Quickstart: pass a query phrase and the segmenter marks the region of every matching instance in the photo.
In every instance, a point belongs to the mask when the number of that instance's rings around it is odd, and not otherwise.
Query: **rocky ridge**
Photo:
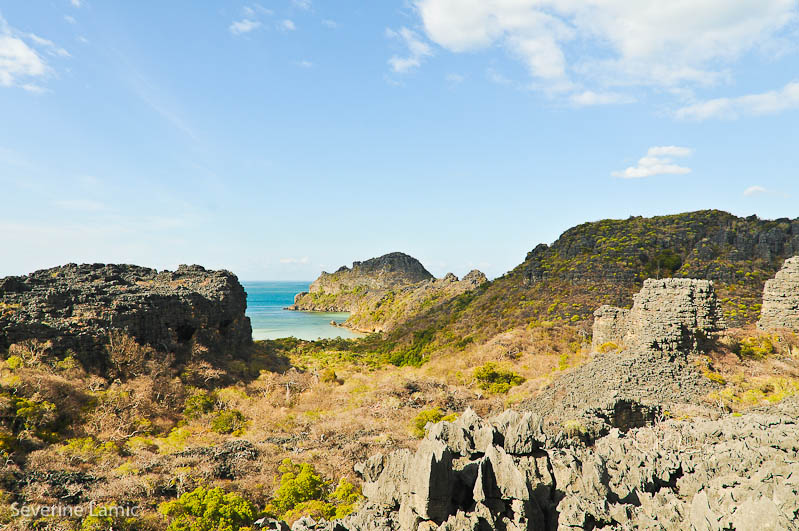
[[[778,329],[785,328],[799,331],[799,255],[785,261],[783,268],[777,273],[775,278],[766,282],[764,290],[762,311],[758,326],[762,329]]]
[[[252,341],[250,321],[245,315],[246,293],[235,275],[227,271],[211,271],[198,266],[181,266],[174,272],[157,270],[132,265],[98,264],[69,265],[38,271],[26,276],[0,278],[0,349],[26,340],[49,341],[54,349],[61,352],[71,349],[87,364],[101,363],[103,349],[113,331],[119,331],[158,351],[188,356],[193,348],[210,353],[234,352],[250,345]]]

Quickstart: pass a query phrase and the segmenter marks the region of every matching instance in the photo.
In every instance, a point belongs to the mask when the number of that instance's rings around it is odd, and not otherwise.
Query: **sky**
[[[134,263],[165,270],[186,262],[232,270],[242,279],[311,280],[321,272],[396,250],[418,257],[436,276],[479,268],[493,279],[519,264],[538,243],[550,243],[571,226],[593,220],[667,214],[712,208],[770,219],[799,216],[799,0],[349,0],[173,1],[73,0],[0,0],[0,276],[21,274],[70,262]]]

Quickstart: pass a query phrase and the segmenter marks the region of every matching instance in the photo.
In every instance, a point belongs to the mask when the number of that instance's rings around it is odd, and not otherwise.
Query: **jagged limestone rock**
[[[487,423],[496,430],[494,442],[482,453],[466,449],[463,454],[451,453],[448,444],[435,437],[453,432],[433,426],[417,452],[400,451],[387,457],[375,457],[358,467],[367,501],[356,513],[334,523],[304,523],[293,530],[357,531],[396,530],[402,531],[521,530],[561,531],[604,527],[623,530],[642,529],[794,529],[799,508],[799,426],[795,413],[799,400],[790,398],[788,403],[738,417],[727,416],[717,420],[668,421],[623,432],[616,428],[589,447],[571,444],[555,446],[556,441],[539,433],[536,422],[525,421],[526,415],[505,412],[496,418],[478,421],[470,411],[467,424],[479,430]],[[517,455],[502,448],[510,430],[517,430],[527,425],[537,441],[535,455]],[[389,463],[413,463],[402,471],[410,476],[399,482],[398,468]],[[431,500],[439,511],[432,520]]]
[[[786,260],[782,269],[776,274],[775,278],[766,282],[764,290],[763,303],[760,320],[757,326],[762,329],[788,329],[794,331],[799,331],[799,256]]]
[[[711,281],[704,280],[671,278],[667,279],[647,279],[640,292],[633,297],[634,302],[631,311],[604,305],[595,312],[593,346],[595,350],[607,342],[630,349],[641,349],[671,353],[684,352],[698,352],[718,332],[725,328],[722,312]]]

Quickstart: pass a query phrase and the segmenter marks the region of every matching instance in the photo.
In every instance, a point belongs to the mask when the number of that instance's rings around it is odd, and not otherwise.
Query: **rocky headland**
[[[356,330],[372,332],[390,329],[419,312],[476,288],[487,281],[484,274],[474,269],[461,279],[450,273],[439,280],[430,274],[418,260],[404,253],[395,252],[361,262],[354,262],[351,268],[343,266],[334,273],[323,272],[311,285],[308,292],[296,294],[291,310],[312,311],[352,312],[351,316],[343,325]]]

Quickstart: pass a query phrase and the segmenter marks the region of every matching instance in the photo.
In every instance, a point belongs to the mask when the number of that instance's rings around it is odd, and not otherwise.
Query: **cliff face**
[[[488,281],[484,274],[476,270],[469,273],[461,280],[451,273],[440,279],[434,278],[417,259],[402,253],[392,253],[362,262],[354,262],[352,268],[343,267],[332,274],[324,272],[310,287],[309,291],[297,294],[292,310],[318,311],[344,311],[353,313],[345,324],[349,327],[367,332],[391,329],[411,316],[475,288]]]
[[[71,349],[91,363],[103,349],[112,331],[120,331],[159,351],[180,354],[198,347],[211,353],[232,352],[251,344],[251,325],[246,315],[246,294],[235,275],[226,271],[209,271],[199,266],[180,266],[176,272],[155,270],[131,265],[71,264],[22,276],[0,279],[0,348],[29,339],[51,342],[57,351]]]

